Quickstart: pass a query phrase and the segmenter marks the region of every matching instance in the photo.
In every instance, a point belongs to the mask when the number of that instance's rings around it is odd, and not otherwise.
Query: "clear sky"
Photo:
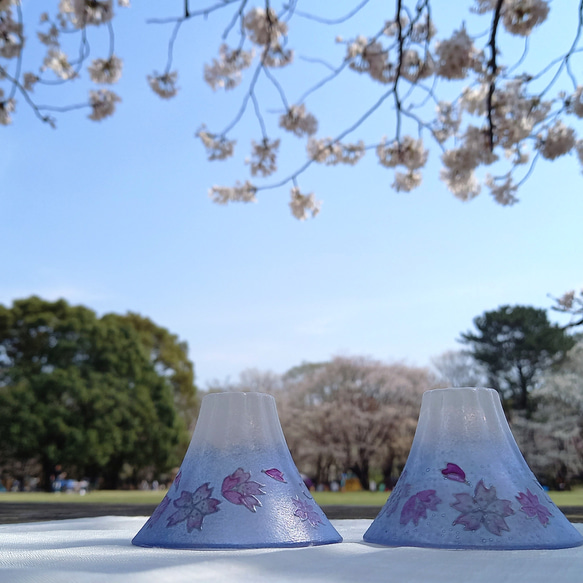
[[[583,286],[583,178],[575,156],[541,164],[519,194],[521,202],[513,207],[499,207],[486,192],[467,204],[456,200],[438,179],[439,155],[434,147],[422,186],[411,194],[391,191],[392,173],[380,167],[371,151],[358,166],[345,168],[312,167],[300,180],[303,193],[312,191],[325,202],[318,218],[299,223],[288,210],[289,187],[259,193],[257,204],[219,207],[206,194],[212,184],[230,185],[249,174],[243,163],[250,139],[261,137],[251,111],[233,135],[239,142],[235,160],[210,163],[194,133],[204,121],[211,131],[224,128],[236,112],[244,92],[216,93],[202,81],[203,64],[216,55],[226,16],[186,22],[175,48],[181,91],[173,101],[163,101],[148,89],[145,75],[164,68],[169,28],[145,23],[146,17],[178,15],[183,2],[176,0],[148,9],[137,1],[116,18],[116,53],[124,59],[124,75],[116,90],[123,100],[114,116],[99,123],[88,121],[86,109],[58,115],[58,130],[41,124],[21,101],[12,126],[0,128],[0,304],[35,294],[47,299],[63,298],[102,313],[137,311],[186,340],[200,386],[213,379],[236,378],[242,369],[253,367],[281,372],[304,361],[321,361],[341,353],[423,365],[445,350],[460,347],[455,338],[471,327],[474,316],[503,304],[524,304],[547,308],[553,303],[548,296]],[[380,88],[360,77],[348,75],[345,81],[307,103],[312,110],[324,109],[319,136],[332,135],[355,120],[359,102],[373,103]],[[42,94],[44,103],[77,103],[86,93],[89,83],[79,79],[71,90]],[[392,115],[387,110],[362,130],[372,140],[394,132]],[[291,103],[301,94],[310,75],[324,71],[303,64],[305,76],[292,77]],[[106,56],[106,43],[101,30],[93,29],[90,36],[93,56]],[[303,141],[281,162],[289,171],[303,161]],[[42,57],[29,30],[30,48],[24,70],[32,70]],[[289,42],[320,44],[308,23]],[[28,14],[49,6],[45,0],[24,1]],[[275,94],[265,93],[265,109],[279,107]],[[562,16],[553,26],[558,34],[567,20]],[[344,51],[330,43],[338,60]],[[363,34],[372,33],[379,24],[369,25]],[[276,113],[266,119],[276,126]]]

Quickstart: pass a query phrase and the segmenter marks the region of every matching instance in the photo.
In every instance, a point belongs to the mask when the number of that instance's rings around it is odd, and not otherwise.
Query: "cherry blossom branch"
[[[498,70],[496,58],[497,54],[496,40],[496,36],[501,14],[502,6],[505,0],[497,0],[493,17],[489,45],[491,53],[490,59],[487,66],[490,72],[491,79],[489,85],[487,103],[488,134],[490,145],[490,150],[493,151],[495,146],[494,139],[494,131],[495,131],[492,112],[493,104],[493,98],[495,90],[495,80]]]

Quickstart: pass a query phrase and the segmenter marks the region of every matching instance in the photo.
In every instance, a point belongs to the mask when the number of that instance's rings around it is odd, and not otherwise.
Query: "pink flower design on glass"
[[[323,524],[323,523],[318,513],[313,509],[312,505],[299,499],[299,497],[291,498],[295,508],[294,515],[300,518],[302,522],[307,521],[314,527],[318,527],[318,524]]]
[[[456,502],[450,505],[461,514],[453,523],[454,525],[462,524],[467,531],[477,531],[482,525],[490,532],[501,537],[502,531],[508,531],[510,530],[504,518],[514,514],[509,500],[498,499],[496,493],[495,487],[486,488],[482,479],[475,488],[474,497],[466,493],[462,493],[454,494]]]
[[[262,470],[263,474],[264,473],[271,478],[275,480],[283,483],[287,483],[282,472],[278,469],[276,468],[272,468],[267,470]]]
[[[447,463],[446,467],[441,472],[444,477],[450,480],[457,481],[457,482],[466,483],[466,477],[465,473],[458,465],[451,463]]]
[[[157,522],[161,516],[165,511],[169,505],[171,501],[166,495],[159,505],[154,511],[147,522],[147,527],[152,528]]]
[[[251,511],[256,513],[256,506],[261,507],[261,503],[256,496],[265,494],[264,486],[254,481],[250,481],[250,473],[246,472],[240,467],[234,473],[224,479],[222,484],[221,491],[223,497],[233,504],[239,505],[243,505]]]
[[[201,530],[204,517],[219,510],[218,506],[221,502],[217,499],[211,498],[213,488],[209,488],[209,483],[205,483],[194,492],[182,491],[180,497],[173,502],[174,506],[179,509],[171,515],[168,519],[167,527],[171,527],[185,521],[189,534],[194,528]]]
[[[418,492],[410,497],[404,505],[401,512],[400,521],[401,525],[406,525],[412,520],[415,526],[417,526],[421,518],[427,519],[427,510],[436,511],[437,509],[437,505],[443,501],[436,495],[436,491],[431,489]]]
[[[526,493],[520,492],[516,498],[521,505],[521,510],[526,513],[529,518],[537,517],[542,525],[545,526],[549,523],[549,518],[553,516],[548,509],[539,502],[538,497],[527,489]]]

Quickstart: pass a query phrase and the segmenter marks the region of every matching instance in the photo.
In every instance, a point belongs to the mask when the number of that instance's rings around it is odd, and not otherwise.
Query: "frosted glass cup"
[[[312,497],[294,464],[284,438],[273,397],[266,393],[212,393],[204,397],[193,437],[178,474],[167,494],[132,542],[137,546],[193,549],[230,548],[296,547],[337,543],[342,539]]]
[[[583,544],[583,538],[555,505],[538,482],[520,452],[504,415],[498,393],[493,389],[473,388],[428,390],[423,396],[418,426],[405,468],[387,502],[364,536],[365,541],[384,545],[466,549],[552,549],[572,547]]]

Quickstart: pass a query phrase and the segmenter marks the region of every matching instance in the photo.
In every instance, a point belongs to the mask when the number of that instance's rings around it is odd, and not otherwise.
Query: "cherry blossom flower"
[[[82,28],[88,25],[98,26],[111,20],[114,14],[112,4],[112,0],[61,0],[59,7],[60,13],[66,16],[76,28]]]
[[[57,76],[64,80],[69,80],[77,77],[77,73],[73,68],[68,59],[67,55],[59,49],[52,46],[48,51],[43,61],[42,71],[49,69],[53,71]]]
[[[229,90],[234,88],[239,85],[242,79],[241,71],[250,66],[254,56],[254,51],[245,51],[241,49],[230,49],[224,42],[219,49],[219,59],[213,59],[212,65],[205,65],[204,70],[204,79],[213,89],[222,88]]]
[[[321,205],[321,201],[317,201],[314,194],[312,193],[305,195],[301,193],[299,187],[293,187],[291,190],[291,199],[289,205],[292,213],[294,217],[302,221],[308,219],[308,213],[311,212],[313,219],[320,211]]]
[[[427,519],[427,510],[436,511],[438,506],[442,501],[436,494],[435,490],[429,489],[417,493],[410,497],[404,505],[401,512],[400,521],[401,525],[406,525],[412,520],[415,526],[418,526],[420,518]]]
[[[115,104],[122,101],[118,95],[111,91],[103,89],[100,89],[96,91],[90,91],[90,104],[92,108],[92,112],[88,117],[95,121],[100,121],[105,118],[111,116],[115,111]]]
[[[252,140],[252,145],[253,151],[251,159],[247,159],[246,162],[251,165],[251,173],[253,177],[259,174],[265,177],[271,175],[277,170],[276,157],[280,143],[279,139],[271,141],[267,138],[264,138],[259,144]]]
[[[280,117],[279,122],[279,126],[293,133],[298,136],[309,135],[316,133],[318,127],[318,123],[315,117],[311,114],[306,112],[305,105],[303,104],[298,106],[292,105],[287,112]]]
[[[9,125],[13,122],[10,114],[15,110],[15,99],[11,98],[4,100],[4,91],[0,87],[0,125]]]
[[[486,488],[482,479],[480,480],[475,488],[474,495],[463,493],[454,494],[457,501],[450,506],[460,513],[453,523],[454,526],[460,524],[464,526],[464,530],[471,531],[477,530],[483,526],[490,532],[500,537],[503,531],[511,531],[504,518],[514,514],[509,500],[498,499],[496,495],[496,491],[494,487]]]
[[[485,180],[485,185],[489,187],[492,195],[498,203],[504,206],[512,205],[519,201],[516,195],[518,187],[513,181],[511,173],[508,173],[503,179],[503,181],[498,181],[491,175],[487,173]]]
[[[148,75],[147,78],[148,83],[153,91],[163,99],[168,99],[174,97],[177,93],[178,89],[176,84],[178,73],[175,71],[162,74],[159,74],[155,71],[153,75]]]
[[[262,62],[265,66],[274,68],[287,66],[293,62],[294,56],[293,50],[284,48],[278,43],[275,44],[268,47],[263,53],[262,58]]]
[[[374,79],[383,83],[388,83],[394,81],[396,71],[388,59],[388,51],[384,48],[380,42],[373,40],[369,41],[365,36],[359,36],[352,42],[347,44],[347,51],[345,60],[349,62],[349,67],[354,70],[360,73],[367,73]]]
[[[578,86],[574,93],[570,96],[568,100],[567,111],[575,115],[579,118],[583,118],[583,86]]]
[[[557,120],[551,127],[547,128],[547,132],[545,136],[540,135],[537,147],[543,157],[547,159],[552,160],[565,154],[572,150],[576,143],[574,130],[572,128],[565,126],[561,120]]]
[[[209,487],[209,483],[205,483],[198,488],[195,492],[182,491],[180,497],[173,502],[174,507],[179,509],[168,518],[167,527],[172,527],[186,520],[186,526],[189,533],[195,528],[201,531],[204,516],[218,512],[221,501],[211,497],[213,489]]]
[[[33,91],[34,87],[35,84],[39,81],[39,77],[35,74],[30,72],[26,72],[23,76],[23,86],[26,91]]]
[[[309,138],[307,146],[308,156],[316,162],[331,165],[343,164],[354,165],[364,156],[365,152],[364,142],[360,141],[355,144],[344,144],[329,137],[321,139]]]
[[[527,489],[526,493],[520,492],[516,498],[521,505],[521,510],[530,518],[536,517],[544,527],[549,523],[549,518],[553,516],[550,511],[543,505],[539,502],[538,497]]]
[[[459,30],[455,31],[450,39],[437,42],[435,46],[435,51],[437,58],[437,67],[436,74],[447,79],[464,79],[470,69],[479,69],[483,55],[475,47],[464,26]]]
[[[521,36],[527,36],[531,33],[533,28],[546,20],[549,12],[549,8],[548,3],[544,0],[506,0],[503,5],[502,19],[504,26],[509,33]]]
[[[165,496],[161,502],[151,515],[146,524],[147,528],[152,528],[158,521],[162,515],[166,510],[170,504],[171,500],[168,496]]]
[[[60,31],[56,25],[52,24],[47,33],[45,33],[38,31],[37,36],[40,42],[46,46],[53,47],[58,47],[59,43]]]
[[[238,180],[234,187],[226,187],[214,185],[209,190],[209,196],[215,203],[224,205],[230,202],[256,202],[256,196],[257,188],[247,180],[242,185]]]
[[[279,482],[283,483],[287,483],[282,472],[279,469],[275,468],[271,468],[266,470],[262,470],[263,474],[264,473],[271,478]]]
[[[96,83],[111,84],[115,83],[121,79],[123,63],[121,59],[114,55],[113,55],[108,59],[94,59],[88,69],[91,80]]]
[[[238,468],[234,473],[224,479],[222,484],[221,491],[223,497],[233,504],[238,505],[243,505],[252,512],[256,512],[256,507],[261,507],[261,503],[256,496],[265,494],[264,486],[254,481],[250,480],[250,472],[245,472],[242,468]]]
[[[386,167],[395,167],[399,165],[404,166],[410,170],[415,170],[421,168],[426,164],[428,157],[428,150],[424,148],[422,139],[415,139],[410,136],[406,135],[399,141],[394,141],[388,145],[384,136],[381,142],[377,147],[376,151],[380,164]]]
[[[405,173],[401,172],[395,172],[394,183],[393,181],[392,186],[396,192],[409,192],[420,186],[422,182],[422,174],[419,172],[410,171]]]
[[[278,20],[276,12],[270,7],[267,12],[262,8],[254,7],[245,16],[243,20],[243,26],[248,31],[250,40],[257,45],[268,46],[270,45],[275,46],[281,36],[287,35],[288,28],[286,23]]]
[[[415,49],[407,49],[403,51],[401,60],[400,75],[413,83],[431,76],[434,72],[435,64],[429,52],[426,52],[424,60]]]
[[[8,6],[8,10],[4,13],[0,19],[0,57],[8,59],[16,58],[20,56],[24,43],[23,28],[22,24],[14,21],[12,17],[12,13]]]
[[[223,160],[229,157],[233,156],[234,148],[236,141],[234,140],[228,140],[223,136],[218,136],[205,130],[204,123],[195,135],[200,138],[207,151],[208,161]]]
[[[308,521],[313,527],[317,527],[318,525],[323,523],[319,514],[314,509],[312,505],[302,500],[301,501],[297,495],[296,498],[292,498],[292,502],[295,506],[294,515],[299,518],[300,518],[302,522]]]

